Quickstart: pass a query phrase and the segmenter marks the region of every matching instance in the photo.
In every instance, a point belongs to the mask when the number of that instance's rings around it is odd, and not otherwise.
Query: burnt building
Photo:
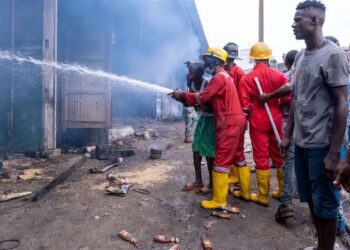
[[[63,71],[54,67],[38,65],[28,62],[1,59],[1,53],[7,51],[21,57],[74,65],[82,65],[87,67],[157,84],[171,88],[184,87],[185,77],[185,68],[183,62],[187,60],[195,60],[208,46],[195,5],[194,0],[155,1],[73,0],[0,0],[0,152],[14,153],[19,152],[49,152],[66,144],[75,145],[97,143],[106,141],[112,118],[131,116],[143,116],[154,117],[159,116],[159,111],[168,112],[165,104],[167,99],[161,95],[143,90],[122,87],[109,79],[93,75],[84,75],[71,70]]]

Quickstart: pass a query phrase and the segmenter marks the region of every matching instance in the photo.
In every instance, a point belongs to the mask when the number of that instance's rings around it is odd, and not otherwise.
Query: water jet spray
[[[100,70],[94,70],[87,67],[75,64],[67,64],[59,63],[51,61],[41,60],[35,59],[31,57],[23,57],[19,56],[7,51],[0,51],[0,60],[15,61],[19,63],[31,63],[35,65],[41,66],[52,67],[58,70],[63,71],[67,71],[76,72],[83,75],[89,75],[103,78],[111,80],[114,84],[118,83],[127,87],[140,88],[144,89],[151,92],[155,92],[163,94],[168,94],[174,91],[168,88],[162,87],[158,85],[138,80],[129,78],[125,76],[121,76]]]

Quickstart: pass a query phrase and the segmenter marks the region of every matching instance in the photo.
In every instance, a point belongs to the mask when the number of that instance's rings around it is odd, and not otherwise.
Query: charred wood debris
[[[92,145],[76,148],[66,148],[62,149],[62,153],[67,154],[76,154],[82,156],[77,159],[66,169],[53,178],[48,177],[49,181],[46,185],[36,192],[30,191],[19,192],[15,191],[7,191],[9,192],[0,191],[0,202],[3,202],[32,195],[30,200],[36,202],[40,200],[54,188],[62,183],[79,168],[82,167],[89,158],[99,160],[100,163],[93,167],[88,169],[88,173],[93,174],[102,174],[123,164],[125,157],[131,157],[136,154],[132,144],[138,140],[157,140],[159,134],[153,131],[142,129],[135,131],[130,127],[128,127],[116,132],[110,132],[109,140],[109,144]],[[28,153],[26,154],[19,154],[4,156],[0,158],[0,180],[4,182],[21,180],[24,181],[36,179],[45,179],[44,174],[45,168],[53,159],[46,154],[36,153]],[[106,178],[110,184],[106,188],[106,194],[112,194],[123,197],[131,190],[143,194],[149,194],[149,191],[141,188],[134,187],[134,183],[129,183],[119,176],[114,174],[107,174]],[[149,159],[156,160],[161,158],[162,154],[162,149],[156,148],[151,148]],[[173,147],[169,143],[163,150],[168,150]]]

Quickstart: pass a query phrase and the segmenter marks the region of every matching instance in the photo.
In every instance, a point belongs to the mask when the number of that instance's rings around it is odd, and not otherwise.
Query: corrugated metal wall
[[[40,151],[41,147],[42,123],[42,71],[41,67],[36,66],[24,63],[20,64],[7,61],[1,61],[0,68],[1,73],[0,78],[0,150],[5,150],[15,152]],[[38,59],[42,59],[42,21],[43,5],[42,1],[36,0],[0,0],[0,50],[8,50],[20,54],[33,57]]]
[[[90,144],[106,143],[108,136],[108,129],[111,125],[111,82],[103,78],[71,72],[59,72],[58,79],[58,84],[60,96],[59,101],[59,114],[60,118],[59,135],[59,147],[79,146]],[[58,12],[58,60],[65,63],[82,65],[95,70],[102,70],[108,72],[110,67],[110,50],[112,39],[112,35],[110,22],[110,18],[104,5],[98,0],[83,1],[79,0],[64,0],[59,1]]]

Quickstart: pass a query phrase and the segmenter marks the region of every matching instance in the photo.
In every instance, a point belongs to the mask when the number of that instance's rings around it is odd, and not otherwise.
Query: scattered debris
[[[236,207],[226,206],[222,206],[219,208],[225,212],[236,214],[239,214],[240,213],[240,209]]]
[[[210,220],[212,221],[203,222],[204,227],[208,230],[213,227],[214,224],[218,222],[215,220]]]
[[[135,246],[139,245],[138,244],[136,238],[133,237],[130,233],[125,230],[121,230],[118,234],[119,237],[124,240],[131,243]]]
[[[211,214],[211,215],[216,217],[221,218],[228,220],[231,220],[232,216],[226,212],[227,213],[223,212],[219,212],[213,211]]]
[[[8,250],[17,248],[20,244],[20,241],[16,239],[8,239],[10,240],[6,240],[0,241],[0,250]]]
[[[113,194],[124,197],[131,188],[133,185],[132,183],[122,182],[117,175],[107,175],[107,180],[109,181],[109,185],[106,189],[106,192],[110,194]]]
[[[154,148],[151,148],[150,151],[150,157],[148,158],[153,159],[161,159],[162,155],[162,150]]]
[[[210,250],[214,249],[212,248],[212,244],[211,243],[207,237],[208,236],[202,235],[201,239],[203,248],[203,250]]]
[[[108,174],[106,177],[107,180],[111,183],[121,183],[120,179],[125,179],[125,177],[119,175],[113,174]]]
[[[174,243],[178,244],[179,243],[179,239],[175,237],[173,237],[161,235],[157,234],[159,235],[156,235],[153,239],[154,242],[161,243]]]
[[[139,138],[143,137],[144,133],[143,131],[137,131],[133,134],[137,137],[141,137]]]
[[[89,169],[89,173],[103,173],[117,166],[121,165],[122,161],[123,163],[123,158],[121,157],[119,157],[115,159],[103,164]]]
[[[31,165],[36,165],[41,164],[46,162],[46,159],[37,159],[39,160],[35,160],[31,161]]]
[[[90,153],[86,153],[85,152],[84,157],[88,158],[92,158],[92,155]]]
[[[21,180],[27,180],[38,179],[42,178],[43,169],[26,169],[21,171],[17,178]]]
[[[61,155],[62,154],[62,150],[57,148],[58,149],[53,149],[46,152],[40,152],[39,157],[46,158],[51,157],[49,158],[56,157],[57,157]]]
[[[79,160],[69,168],[63,172],[58,176],[52,180],[52,181],[39,191],[38,191],[32,199],[33,203],[34,202],[38,201],[54,188],[61,183],[74,172],[85,163],[87,159],[86,158],[82,158]]]
[[[180,245],[176,244],[172,246],[169,250],[180,250],[179,246]]]
[[[172,148],[173,146],[171,143],[166,146],[166,150],[168,150]]]
[[[155,132],[154,134],[153,132],[152,139],[155,140],[160,137],[159,133]]]
[[[76,149],[68,149],[67,153],[72,154],[79,154],[83,153],[83,150],[79,148],[74,148]]]
[[[147,190],[142,188],[132,188],[132,191],[137,192],[143,194],[150,194],[150,191]]]
[[[96,158],[100,160],[113,160],[120,156],[125,157],[131,156],[135,155],[135,151],[130,149],[120,149],[117,145],[111,144],[101,144],[103,145],[98,145],[96,148]]]
[[[0,202],[3,202],[19,198],[30,195],[31,194],[33,193],[30,191],[26,192],[10,193],[0,194]]]
[[[127,127],[115,127],[110,129],[109,132],[109,140],[111,141],[115,141],[119,139],[121,139],[130,135],[133,135],[135,132],[133,128],[129,126],[125,126]]]
[[[151,139],[150,135],[148,131],[144,131],[146,132],[143,132],[143,139],[146,140],[150,140]]]
[[[119,195],[117,196],[125,197],[127,193],[133,185],[132,183],[125,183],[117,184],[117,183],[110,186],[106,189],[107,193],[112,194]]]

